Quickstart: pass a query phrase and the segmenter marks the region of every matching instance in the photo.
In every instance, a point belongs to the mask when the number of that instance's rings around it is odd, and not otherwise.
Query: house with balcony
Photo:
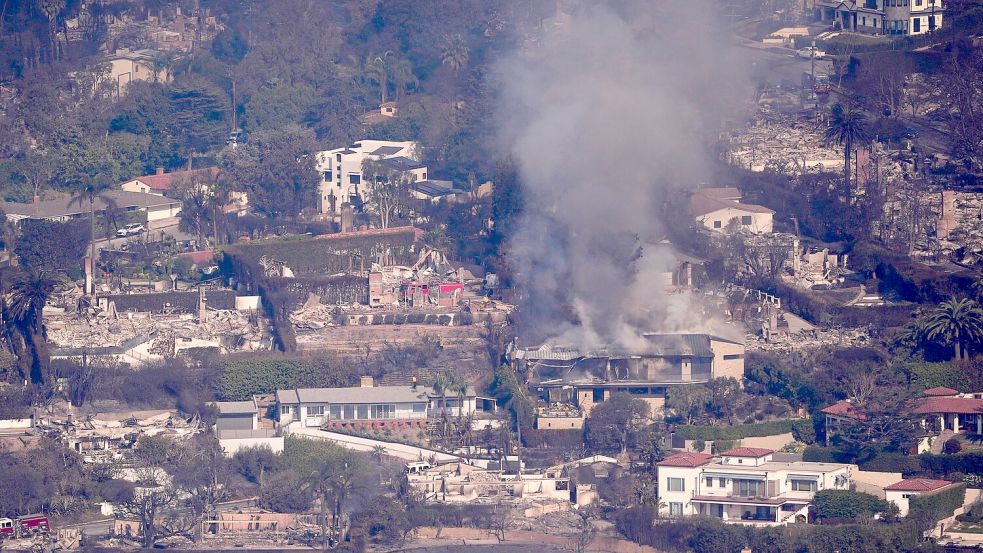
[[[814,8],[818,19],[833,26],[834,30],[887,35],[918,35],[941,29],[944,9],[943,0],[814,0]]]
[[[474,390],[469,388],[462,399],[457,393],[449,393],[444,397],[435,393],[432,388],[418,385],[396,386],[376,386],[372,377],[362,377],[360,387],[308,388],[277,390],[275,412],[278,427],[289,433],[292,428],[307,427],[322,427],[340,424],[354,426],[369,424],[411,423],[423,426],[428,419],[441,416],[445,410],[448,417],[473,415],[477,409]]]
[[[773,450],[760,448],[739,447],[717,455],[689,452],[673,454],[657,464],[659,507],[661,513],[672,517],[703,516],[718,518],[725,522],[761,525],[778,525],[809,522],[812,500],[817,491],[831,489],[850,489],[852,475],[859,469],[851,464],[807,462],[785,462],[773,460]]]
[[[316,168],[321,176],[317,204],[318,213],[332,215],[340,215],[342,204],[349,203],[357,206],[362,205],[366,188],[372,184],[364,182],[363,165],[366,160],[378,161],[388,169],[406,174],[409,182],[422,183],[428,180],[428,168],[422,161],[421,147],[414,141],[363,140],[344,147],[316,153]]]

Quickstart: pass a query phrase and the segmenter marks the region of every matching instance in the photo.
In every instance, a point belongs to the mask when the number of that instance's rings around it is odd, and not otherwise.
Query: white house
[[[942,0],[817,0],[814,5],[819,19],[825,23],[829,23],[839,30],[877,34],[900,35],[916,35],[926,33],[941,28],[944,8]]]
[[[723,452],[719,456],[690,452],[675,454],[658,463],[658,493],[661,511],[671,516],[709,516],[728,522],[744,522],[765,525],[781,525],[796,522],[808,522],[811,501],[817,491],[828,489],[849,489],[852,476],[858,467],[848,464],[805,462],[773,462],[773,450],[741,447]]]
[[[225,455],[230,458],[240,449],[248,447],[269,447],[275,454],[284,451],[284,437],[280,435],[272,428],[260,428],[259,408],[254,400],[247,401],[217,402],[212,404],[218,411],[214,432]]]
[[[884,488],[886,500],[893,503],[898,506],[900,516],[907,516],[909,509],[909,499],[920,495],[936,493],[956,484],[952,483],[954,482],[917,478],[910,479],[905,479]]]
[[[118,95],[124,94],[127,86],[130,82],[139,81],[168,82],[171,77],[164,62],[165,54],[156,50],[146,49],[132,51],[125,49],[121,49],[107,58],[108,70],[103,78],[108,81]]]
[[[331,422],[346,422],[350,423],[400,421],[422,421],[440,414],[444,399],[433,393],[432,388],[421,386],[375,386],[372,377],[363,377],[361,385],[357,387],[327,388],[315,388],[280,390],[276,391],[276,416],[280,427],[288,429],[293,426],[319,427]],[[459,412],[464,415],[474,414],[476,408],[476,398],[473,390],[469,389]],[[448,392],[446,399],[448,416],[458,415],[458,394]]]
[[[428,180],[428,168],[421,162],[422,158],[420,146],[414,141],[403,141],[363,140],[345,147],[316,153],[316,168],[321,176],[317,208],[320,214],[340,214],[342,203],[359,204],[363,199],[362,195],[365,186],[372,183],[363,183],[363,162],[367,159],[383,161],[395,170],[411,174],[414,183]]]
[[[730,232],[734,230],[748,231],[756,234],[773,232],[773,221],[774,211],[764,206],[740,202],[741,196],[737,188],[727,187],[720,188],[706,188],[697,190],[690,196],[689,207],[690,212],[694,219],[710,230],[718,232]]]

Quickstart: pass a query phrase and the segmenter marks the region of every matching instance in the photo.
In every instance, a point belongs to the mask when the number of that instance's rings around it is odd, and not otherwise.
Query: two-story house
[[[849,489],[852,475],[858,467],[848,464],[807,462],[781,462],[773,460],[773,451],[768,449],[742,447],[723,452],[719,456],[689,452],[675,454],[658,463],[658,492],[661,512],[670,516],[709,516],[728,522],[780,525],[796,522],[808,522],[811,503],[816,491],[830,489]]]
[[[775,212],[767,207],[754,204],[741,203],[741,193],[735,188],[731,187],[702,188],[690,195],[689,204],[690,213],[695,220],[711,231],[720,232],[730,232],[745,231],[757,234],[773,232],[773,220]]]
[[[814,4],[815,10],[820,20],[842,30],[865,33],[895,35],[917,35],[933,31],[941,27],[944,9],[942,0],[816,0]]]
[[[427,166],[421,163],[422,157],[419,145],[412,141],[363,140],[345,147],[316,153],[316,168],[321,176],[317,206],[318,212],[322,214],[340,214],[342,203],[361,204],[365,190],[371,183],[364,182],[363,165],[367,159],[382,162],[390,169],[407,174],[412,182],[421,182],[429,180]]]

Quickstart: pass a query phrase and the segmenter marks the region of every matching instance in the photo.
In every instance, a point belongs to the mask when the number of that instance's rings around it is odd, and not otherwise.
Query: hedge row
[[[739,440],[745,438],[770,436],[788,433],[793,431],[793,426],[798,422],[802,421],[811,425],[810,419],[797,419],[795,420],[781,420],[733,426],[706,426],[684,425],[677,426],[675,430],[676,434],[685,439],[710,441],[719,440]]]
[[[888,508],[888,502],[873,495],[849,490],[819,490],[814,497],[814,502],[816,514],[820,519],[854,519],[863,514],[873,514],[885,512]]]
[[[923,532],[933,527],[938,521],[953,515],[954,510],[962,506],[965,499],[966,487],[964,483],[937,493],[916,496],[910,499],[908,518]]]
[[[940,477],[955,473],[970,474],[983,474],[983,453],[979,452],[945,455],[924,454],[918,455],[906,455],[898,453],[882,453],[871,459],[859,462],[860,469],[883,472],[900,472],[906,476],[922,475]],[[818,446],[808,446],[803,453],[803,460],[814,462],[836,462],[851,463],[859,461],[851,453],[836,449]]]

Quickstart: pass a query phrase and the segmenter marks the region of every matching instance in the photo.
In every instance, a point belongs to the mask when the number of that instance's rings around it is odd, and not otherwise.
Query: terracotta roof
[[[772,210],[763,206],[719,199],[696,191],[690,198],[689,207],[691,215],[696,216],[704,215],[724,209],[733,209],[753,213],[776,213]]]
[[[212,249],[180,253],[175,257],[184,258],[189,258],[195,264],[199,265],[204,263],[213,261],[215,256]]]
[[[773,450],[764,448],[744,447],[737,447],[719,454],[722,456],[745,457],[759,458],[767,455],[774,454]]]
[[[832,405],[821,410],[822,413],[846,418],[850,418],[862,420],[865,416],[857,412],[856,407],[849,400],[842,400]]]
[[[940,480],[936,480],[916,478],[906,479],[883,488],[890,491],[902,491],[927,492],[937,490],[952,484],[952,482]]]
[[[979,414],[983,413],[983,399],[966,398],[958,397],[927,397],[919,399],[912,413],[919,414],[951,413],[958,414]]]
[[[167,173],[141,176],[125,182],[138,181],[148,186],[152,190],[163,191],[172,189],[174,179],[183,177],[210,173],[213,178],[218,174],[219,170],[217,167],[179,171]]]
[[[953,396],[958,395],[959,391],[946,387],[939,386],[927,389],[922,392],[924,396],[936,396],[940,397],[949,396]]]
[[[712,459],[712,455],[703,453],[687,452],[683,452],[668,457],[656,464],[657,466],[676,467],[698,467],[709,463]]]

